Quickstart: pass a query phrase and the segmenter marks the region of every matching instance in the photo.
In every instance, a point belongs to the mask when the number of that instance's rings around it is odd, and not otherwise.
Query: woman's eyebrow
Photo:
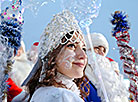
[[[79,44],[79,42],[75,42],[75,44]]]
[[[75,42],[75,44],[79,44],[81,42]],[[85,43],[82,45],[86,47],[86,44]]]

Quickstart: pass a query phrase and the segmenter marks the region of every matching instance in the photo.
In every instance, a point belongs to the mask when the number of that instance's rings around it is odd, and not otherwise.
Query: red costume
[[[9,86],[8,89],[8,93],[7,102],[11,102],[13,98],[22,92],[22,89],[17,86],[14,82],[14,80],[13,82],[11,78],[7,78],[9,79],[5,82],[7,82]]]

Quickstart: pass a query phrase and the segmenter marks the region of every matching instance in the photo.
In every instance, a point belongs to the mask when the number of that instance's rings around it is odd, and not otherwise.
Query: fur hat
[[[109,50],[109,46],[108,42],[104,36],[102,35],[104,34],[98,33],[94,32],[96,33],[92,33],[91,36],[93,47],[103,46],[106,50],[105,55],[106,56]],[[88,42],[88,40],[86,40],[88,50],[90,47],[90,46]],[[87,36],[86,39],[88,39]]]

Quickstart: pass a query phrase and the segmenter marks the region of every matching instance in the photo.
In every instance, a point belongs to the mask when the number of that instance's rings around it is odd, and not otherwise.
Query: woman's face
[[[83,76],[83,72],[85,67],[87,63],[86,47],[85,42],[84,44],[84,40],[81,34],[78,38],[78,34],[76,33],[75,35],[77,36],[73,36],[71,40],[73,41],[76,40],[76,42],[74,43],[69,41],[61,50],[56,59],[57,68],[58,72],[59,72],[71,78],[81,78]]]

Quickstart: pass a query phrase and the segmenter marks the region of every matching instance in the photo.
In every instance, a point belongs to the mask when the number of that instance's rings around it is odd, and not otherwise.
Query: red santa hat
[[[39,44],[39,42],[37,42],[33,43],[34,46],[38,46]]]
[[[31,51],[37,51],[38,50],[39,42],[34,42],[32,46],[31,47]]]

